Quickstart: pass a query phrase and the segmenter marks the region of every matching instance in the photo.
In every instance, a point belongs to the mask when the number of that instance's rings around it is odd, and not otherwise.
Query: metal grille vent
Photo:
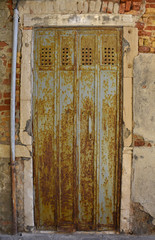
[[[62,65],[69,65],[69,49],[67,48],[63,48],[62,51]]]
[[[115,63],[115,59],[114,48],[106,48],[105,46],[104,50],[103,63],[103,64],[108,65],[114,65]]]
[[[92,48],[82,48],[82,65],[92,65]]]
[[[40,60],[41,64],[41,67],[48,67],[52,65],[52,58],[51,47],[42,47],[41,50],[41,56]]]

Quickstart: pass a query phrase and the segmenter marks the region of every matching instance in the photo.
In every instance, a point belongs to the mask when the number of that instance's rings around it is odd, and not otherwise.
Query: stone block
[[[31,63],[32,43],[32,30],[23,30],[23,37],[22,39],[23,43],[22,52],[21,69],[21,89],[20,100],[24,100],[29,101],[27,100],[31,101],[31,91],[32,93],[31,84]]]
[[[125,148],[123,152],[122,172],[122,179],[121,196],[121,211],[120,226],[120,230],[126,233],[130,232],[129,231],[130,212],[131,196],[131,190],[130,192],[131,186],[131,172],[132,154],[132,149],[130,148]]]
[[[124,146],[126,147],[130,147],[132,144],[132,111],[132,78],[124,78],[123,81],[123,119],[124,125],[123,134]]]
[[[81,0],[79,1],[78,2],[77,9],[78,13],[82,13],[83,9],[84,4],[83,6],[84,2],[85,1]]]
[[[105,13],[107,12],[107,8],[108,4],[105,0],[102,4],[102,12]]]
[[[33,197],[33,172],[32,161],[32,157],[30,160],[26,161],[24,161],[24,222],[25,230],[27,231],[30,226],[32,228],[34,225],[34,214]]]
[[[90,1],[89,10],[90,13],[93,13],[95,10],[95,1]]]
[[[119,5],[120,4],[116,3],[114,5],[114,11],[113,9],[114,14],[118,14],[119,10]]]
[[[101,6],[101,0],[97,0],[95,4],[95,12],[98,13],[100,12]]]
[[[30,101],[22,100],[20,103],[20,128],[25,130],[27,121],[30,119],[31,119],[31,103]]]
[[[113,13],[113,9],[114,5],[113,2],[109,2],[107,8],[107,13]]]
[[[83,10],[82,13],[88,13],[88,2],[84,2],[83,6]]]
[[[123,35],[124,41],[123,45],[124,51],[123,62],[124,60],[123,76],[126,78],[132,77],[133,75],[133,63],[134,59],[138,54],[138,29],[136,28],[128,27],[124,27],[123,30]]]

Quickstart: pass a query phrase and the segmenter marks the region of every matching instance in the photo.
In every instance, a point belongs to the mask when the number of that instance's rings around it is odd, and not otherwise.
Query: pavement
[[[48,233],[50,234],[45,233],[33,234],[35,233],[29,234],[25,233],[21,233],[17,235],[0,235],[0,240],[155,240],[155,235],[135,235],[117,234],[98,233],[90,233],[76,232],[74,233],[64,233],[66,234],[60,233]]]

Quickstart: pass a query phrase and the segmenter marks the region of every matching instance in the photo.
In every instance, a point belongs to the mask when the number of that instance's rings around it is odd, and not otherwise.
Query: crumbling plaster
[[[152,224],[155,225],[155,162],[155,101],[155,54],[140,54],[134,59],[134,63],[133,92],[133,103],[134,107],[133,111],[134,129],[134,135],[138,136],[143,139],[143,146],[135,147],[133,153],[133,168],[132,191],[132,201],[135,203],[139,203],[145,212],[152,216]],[[144,146],[144,142],[150,143],[148,147]]]

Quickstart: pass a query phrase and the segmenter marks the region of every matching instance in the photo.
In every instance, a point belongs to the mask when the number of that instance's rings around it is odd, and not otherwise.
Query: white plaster
[[[24,224],[26,232],[27,230],[27,226],[33,227],[34,225],[34,214],[33,197],[33,173],[32,158],[28,161],[24,161]]]
[[[134,77],[133,81],[134,87],[133,101],[134,107],[134,134],[142,136],[146,141],[150,141],[153,146],[155,143],[155,54],[149,54],[151,53],[147,54],[140,54],[135,58],[134,65]]]
[[[24,130],[26,129],[20,129],[20,131],[19,135],[21,143],[27,145],[31,145],[32,143],[32,137]]]
[[[30,150],[26,147],[28,146],[20,145],[16,145],[15,148],[15,157],[30,157]],[[8,145],[0,144],[0,158],[10,158],[10,145]]]
[[[133,157],[134,155],[133,162],[133,172],[132,193],[132,200],[141,204],[141,205],[144,209],[144,211],[148,212],[154,219],[155,217],[155,147],[150,148],[146,147],[142,147],[140,148],[136,147],[134,148]]]

